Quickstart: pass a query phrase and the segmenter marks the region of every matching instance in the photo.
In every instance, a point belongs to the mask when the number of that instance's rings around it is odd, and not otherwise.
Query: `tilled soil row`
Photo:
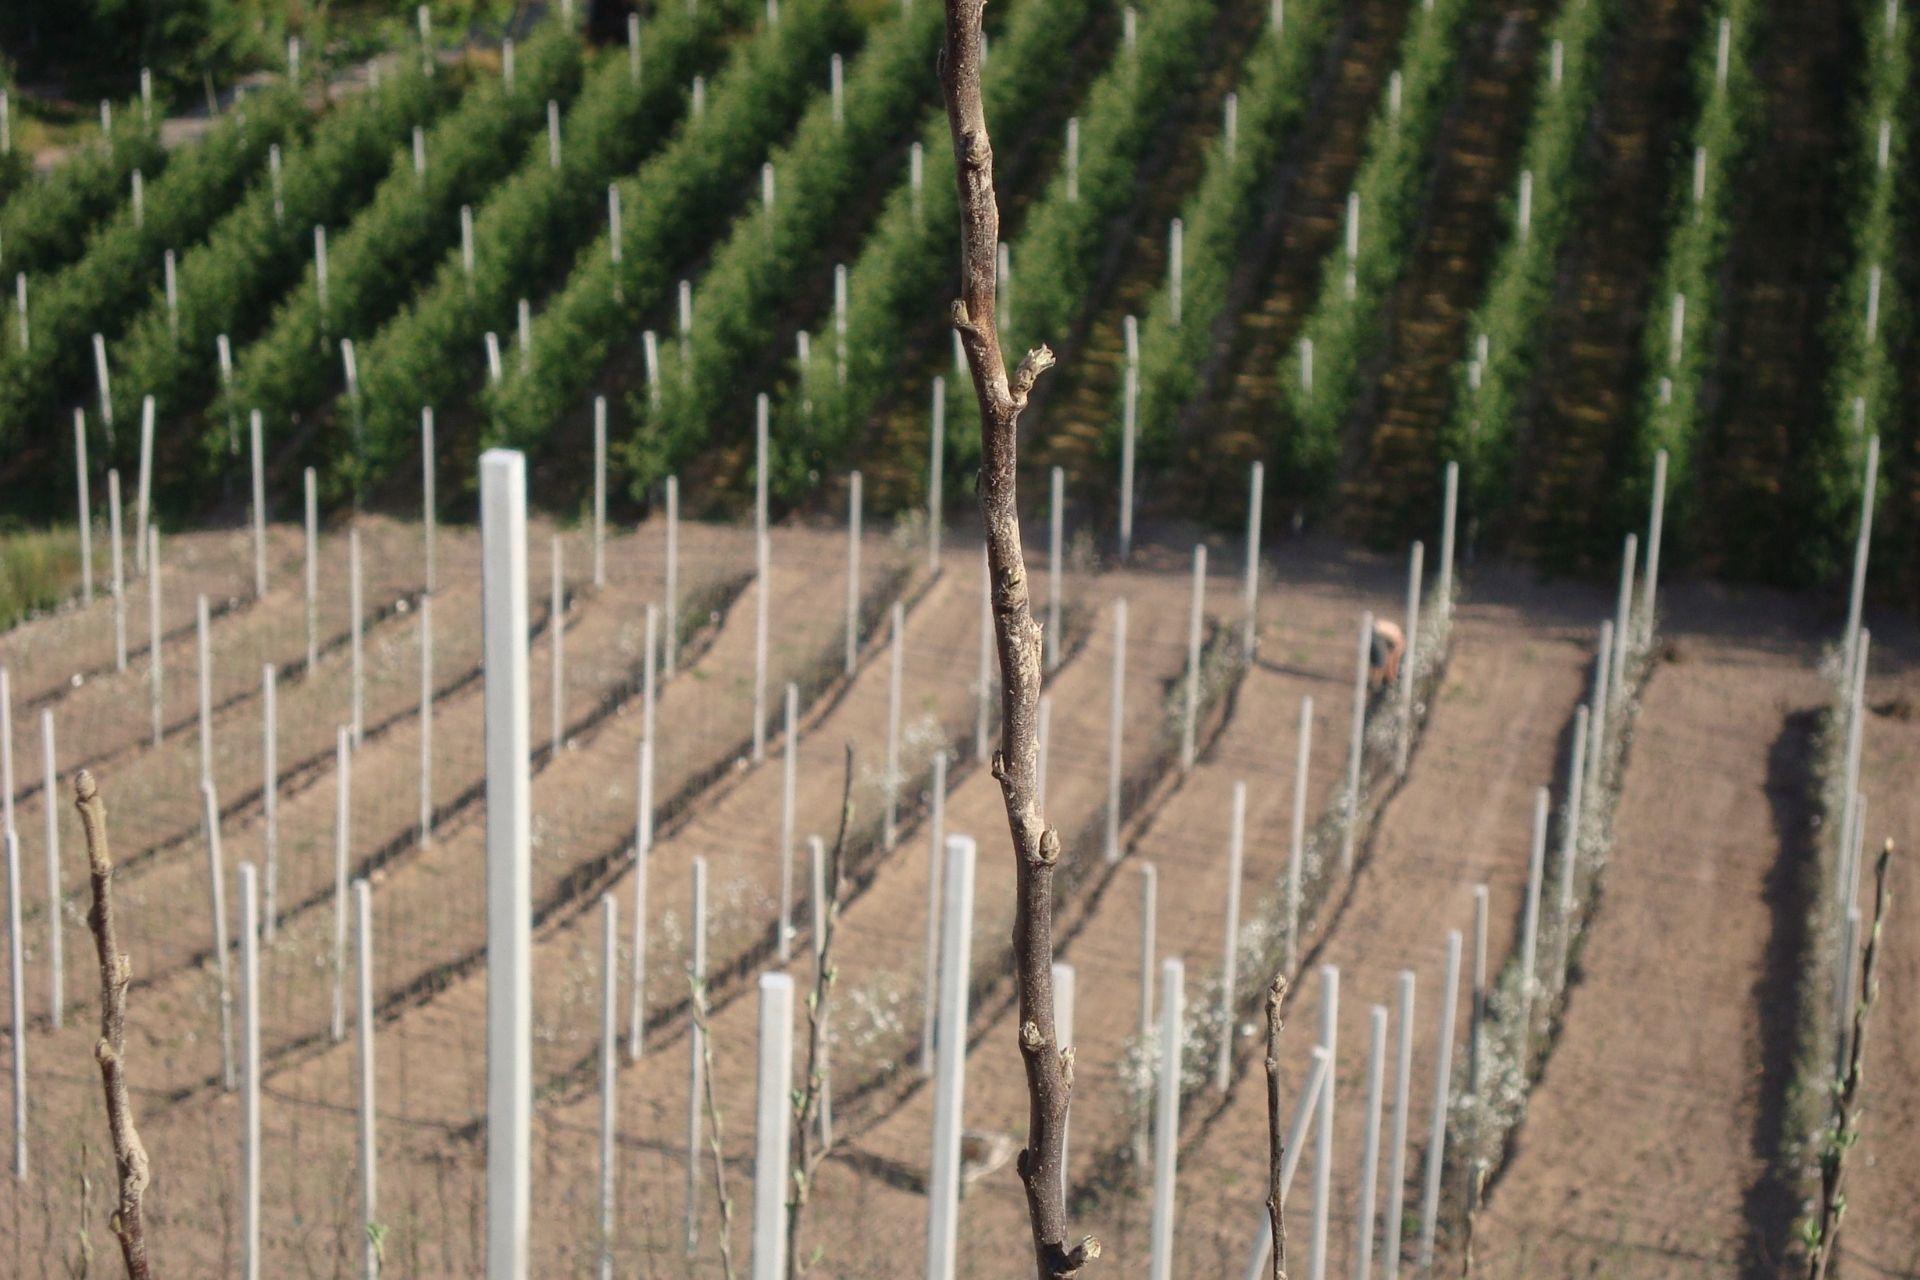
[[[16,718],[66,698],[72,691],[115,670],[115,634],[111,585],[110,547],[104,531],[95,530],[93,602],[83,605],[77,577],[69,600],[46,613],[24,620],[0,636],[0,662],[9,672]],[[204,594],[217,615],[253,606],[253,544],[250,528],[234,528],[162,536],[162,643],[193,634],[197,596]],[[134,573],[132,525],[123,533],[128,666],[146,670],[149,616],[148,575]],[[298,528],[277,525],[268,527],[269,582],[294,579],[303,571],[305,542]],[[336,536],[329,533],[324,545],[332,547]]]
[[[1623,1277],[1740,1276],[1778,1267],[1794,1208],[1771,1182],[1769,1163],[1791,1057],[1790,940],[1805,918],[1791,886],[1804,839],[1813,712],[1825,695],[1807,647],[1780,625],[1773,609],[1695,602],[1675,609],[1666,633],[1679,654],[1658,667],[1645,692],[1617,810],[1613,850],[1556,1045],[1479,1226],[1476,1250],[1483,1273],[1496,1277],[1594,1272]]]
[[[1352,1269],[1360,1150],[1363,1135],[1370,1005],[1395,1009],[1398,972],[1411,969],[1417,980],[1407,1208],[1417,1210],[1438,1032],[1437,999],[1446,928],[1457,927],[1471,940],[1473,886],[1490,886],[1489,967],[1494,973],[1512,946],[1525,884],[1535,788],[1560,782],[1568,723],[1584,690],[1590,630],[1584,620],[1553,615],[1547,592],[1484,579],[1456,613],[1447,666],[1410,769],[1375,822],[1352,877],[1313,926],[1288,998],[1287,1096],[1296,1091],[1308,1047],[1318,1040],[1323,965],[1340,969],[1341,998],[1334,1080],[1336,1104],[1327,1257],[1333,1273]],[[1175,1249],[1225,1274],[1243,1267],[1263,1213],[1267,1168],[1264,1047],[1251,1044],[1229,1093],[1200,1118],[1183,1142],[1181,1204],[1216,1208],[1182,1213]],[[1306,1160],[1293,1187],[1288,1228],[1296,1267],[1309,1255],[1314,1162]],[[1145,1187],[1133,1201],[1134,1221],[1145,1223]],[[1595,592],[1591,617],[1605,607]],[[1383,1171],[1379,1205],[1388,1202]]]

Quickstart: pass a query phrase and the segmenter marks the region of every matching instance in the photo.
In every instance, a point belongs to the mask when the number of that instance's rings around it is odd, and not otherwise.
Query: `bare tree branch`
[[[1273,1240],[1271,1280],[1286,1280],[1286,1237],[1284,1219],[1285,1122],[1283,1112],[1279,1043],[1284,1024],[1282,1014],[1288,985],[1284,972],[1275,976],[1268,990],[1266,1003],[1267,1021],[1267,1046],[1265,1063],[1267,1078],[1267,1106],[1269,1137],[1269,1196],[1267,1202]]]
[[[692,1020],[700,1032],[704,1083],[703,1103],[706,1116],[715,1190],[721,1214],[721,1226],[717,1244],[725,1280],[735,1280],[736,1275],[731,1248],[731,1230],[733,1219],[733,1205],[727,1190],[721,1113],[718,1107],[714,1083],[715,1076],[705,979],[690,976],[692,999]]]
[[[88,921],[95,940],[101,971],[101,1033],[93,1052],[101,1071],[120,1196],[110,1224],[119,1241],[129,1280],[147,1280],[150,1274],[143,1217],[143,1197],[151,1179],[148,1156],[135,1125],[124,1068],[126,996],[130,978],[130,959],[119,949],[111,899],[113,865],[106,832],[104,804],[92,773],[83,769],[75,778],[76,807],[83,823],[88,852],[92,897]]]
[[[955,155],[962,246],[962,290],[951,311],[972,375],[982,421],[982,459],[978,488],[988,549],[993,615],[1002,683],[1002,734],[993,765],[1007,811],[1015,861],[1016,897],[1013,949],[1019,1004],[1019,1041],[1029,1092],[1029,1134],[1017,1165],[1025,1190],[1039,1280],[1067,1280],[1100,1254],[1099,1242],[1090,1235],[1069,1247],[1061,1170],[1072,1079],[1072,1053],[1056,1044],[1053,983],[1053,875],[1060,852],[1059,834],[1045,824],[1037,802],[1037,708],[1042,676],[1042,633],[1032,616],[1018,517],[1016,484],[1018,419],[1034,383],[1055,361],[1044,345],[1028,353],[1009,382],[996,328],[996,255],[1000,221],[993,188],[993,157],[981,90],[983,0],[948,0],[940,70]]]
[[[845,848],[853,814],[854,751],[850,742],[845,749],[839,828],[826,871],[826,900],[814,984],[807,1006],[809,1032],[807,1068],[804,1087],[795,1098],[795,1161],[787,1204],[787,1276],[795,1280],[809,1269],[801,1259],[802,1225],[816,1171],[830,1154],[832,1142],[824,1135],[817,1150],[811,1146],[813,1122],[819,1110],[825,1086],[822,1064],[825,1047],[827,1006],[836,975],[832,955],[842,889]]]
[[[1821,1192],[1815,1224],[1817,1232],[1809,1261],[1808,1280],[1824,1280],[1830,1274],[1846,1207],[1847,1155],[1856,1144],[1859,1134],[1860,1093],[1864,1074],[1865,1042],[1869,1015],[1878,995],[1878,954],[1885,916],[1890,903],[1888,877],[1893,841],[1887,840],[1876,861],[1874,912],[1871,927],[1863,946],[1860,993],[1852,1011],[1852,1032],[1845,1074],[1837,1081],[1836,1118],[1821,1157]]]

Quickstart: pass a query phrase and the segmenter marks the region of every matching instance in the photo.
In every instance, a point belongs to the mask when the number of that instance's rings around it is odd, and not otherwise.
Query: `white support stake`
[[[357,524],[349,526],[349,600],[350,616],[351,702],[350,711],[353,744],[357,747],[362,742],[364,717],[364,624],[361,544]]]
[[[883,785],[884,799],[883,824],[883,848],[891,850],[896,844],[898,803],[901,784],[901,762],[900,747],[902,704],[904,625],[903,604],[897,601],[892,606],[885,752]]]
[[[1302,696],[1298,719],[1295,770],[1293,783],[1290,828],[1289,859],[1286,876],[1286,935],[1284,972],[1291,974],[1296,970],[1300,950],[1299,942],[1302,884],[1305,850],[1305,824],[1312,737],[1314,704],[1311,695]]]
[[[14,1135],[14,1168],[16,1181],[24,1182],[29,1176],[26,1000],[25,996],[18,835],[9,825],[0,835],[4,840],[6,860],[10,987],[12,1080]]]
[[[691,1257],[697,1245],[699,1232],[699,1181],[704,1114],[705,1028],[696,1021],[689,1036],[690,1055],[687,1158],[686,1163],[684,1226],[686,1253]],[[688,969],[689,981],[704,1009],[707,964],[707,927],[708,866],[705,857],[695,856],[692,865],[692,897]]]
[[[1074,1042],[1074,1026],[1076,995],[1076,974],[1072,965],[1056,961],[1050,965],[1054,990],[1055,1042],[1062,1053],[1069,1052]],[[1070,1189],[1068,1120],[1063,1120],[1060,1190],[1064,1200]]]
[[[603,588],[606,582],[605,559],[607,487],[607,412],[605,396],[595,396],[594,407],[593,552],[592,557],[593,584],[597,588]]]
[[[617,1007],[618,981],[617,964],[618,918],[616,898],[610,893],[602,895],[602,994],[600,1056],[599,1211],[599,1280],[612,1280],[616,1177],[615,1132],[618,1105],[617,1086]]]
[[[1625,695],[1626,669],[1632,637],[1632,596],[1637,550],[1637,535],[1628,532],[1624,539],[1614,626],[1613,649],[1609,682],[1609,719],[1617,722]]]
[[[782,772],[782,804],[780,834],[780,892],[777,931],[777,952],[780,964],[784,966],[791,959],[794,839],[797,772],[798,686],[789,681],[785,692]]]
[[[218,802],[212,781],[204,778],[200,785],[204,837],[209,878],[212,933],[218,983],[219,1017],[224,1090],[231,1092],[237,1087],[232,1020],[233,1016],[229,950],[225,897],[224,864],[221,843]]]
[[[1867,438],[1860,506],[1843,649],[1843,655],[1850,664],[1853,660],[1862,619],[1865,583],[1872,533],[1874,511],[1877,501],[1877,485],[1880,449],[1877,435]]]
[[[971,836],[949,835],[946,850],[939,1026],[937,1039],[925,1275],[928,1280],[953,1280],[958,1229],[961,1154],[976,848]],[[787,1110],[783,1090],[780,1109]]]
[[[1062,590],[1064,511],[1064,468],[1053,466],[1050,473],[1049,542],[1049,577],[1047,619],[1044,635],[1046,672],[1050,673],[1059,667],[1064,640],[1062,633]]]
[[[1539,988],[1537,973],[1538,939],[1550,799],[1549,788],[1542,786],[1536,790],[1528,873],[1521,938],[1521,964],[1522,970],[1519,1032],[1520,1066],[1524,1075],[1530,1068],[1531,1060],[1533,1007]]]
[[[84,410],[74,409],[74,433],[79,516],[78,523],[82,566],[83,604],[90,606],[93,600],[92,520],[90,498],[90,483]]]
[[[1382,1255],[1385,1280],[1399,1280],[1405,1201],[1415,1004],[1415,976],[1411,970],[1402,970],[1398,976],[1398,998],[1395,1018],[1397,1029],[1394,1076],[1394,1108],[1390,1141]]]
[[[1232,792],[1228,851],[1225,914],[1222,939],[1222,968],[1219,1022],[1221,1033],[1215,1069],[1215,1088],[1224,1095],[1230,1087],[1235,1025],[1234,1006],[1237,984],[1246,800],[1245,781],[1235,781]]]
[[[352,832],[352,751],[349,730],[343,727],[337,730],[335,763],[334,892],[334,917],[332,963],[332,1039],[336,1044],[345,1038],[345,996],[346,952],[348,937],[348,895]]]
[[[1401,715],[1396,744],[1396,774],[1404,777],[1408,766],[1414,726],[1414,690],[1418,648],[1424,556],[1424,543],[1415,540],[1411,548],[1405,611],[1405,648],[1399,672],[1398,691]]]
[[[261,1071],[260,1022],[259,907],[256,868],[248,861],[238,866],[238,892],[240,897],[242,1113],[241,1136],[242,1180],[241,1276],[246,1280],[259,1280],[261,1269]]]
[[[64,907],[60,868],[58,781],[55,727],[52,710],[42,708],[40,720],[42,754],[45,856],[48,879],[48,911],[49,1019],[52,1028],[59,1031],[63,1022],[64,984],[62,931]]]
[[[196,600],[196,626],[198,669],[198,709],[200,777],[203,782],[212,778],[211,664],[209,630],[209,616],[207,599],[203,593]]]
[[[1376,1219],[1380,1134],[1382,1121],[1387,1025],[1387,1010],[1375,1004],[1369,1011],[1369,1047],[1365,1119],[1358,1205],[1355,1225],[1354,1280],[1371,1280]]]
[[[1161,965],[1161,1010],[1155,1115],[1154,1171],[1150,1229],[1150,1280],[1172,1280],[1173,1270],[1181,1068],[1184,1025],[1184,966],[1178,958],[1168,957]]]
[[[1187,643],[1187,662],[1182,723],[1180,764],[1183,773],[1191,772],[1195,759],[1197,723],[1199,705],[1201,641],[1204,616],[1207,563],[1207,548],[1203,542],[1194,547]]]
[[[933,378],[929,467],[928,508],[928,572],[936,575],[940,569],[944,514],[943,477],[945,442],[946,386],[944,377],[937,375]]]
[[[862,479],[862,473],[856,470],[850,473],[849,490],[844,673],[850,677],[855,670],[859,645],[859,610],[861,597]]]
[[[359,1098],[359,1142],[360,1188],[364,1244],[364,1274],[367,1280],[375,1280],[380,1270],[380,1252],[374,1226],[378,1221],[376,1116],[375,1101],[375,1058],[371,916],[371,895],[368,880],[355,879],[353,889],[357,950],[357,1062]]]
[[[485,714],[488,947],[487,1030],[487,1275],[490,1280],[513,1280],[528,1275],[532,1087],[531,1056],[530,709],[528,699],[526,497],[524,456],[515,451],[489,450],[480,458]]]
[[[762,973],[759,982],[759,1025],[752,1232],[752,1280],[786,1280],[786,1203],[792,1111],[789,1095],[792,1081],[793,979],[786,973]]]
[[[1263,514],[1264,464],[1257,461],[1251,464],[1248,517],[1244,571],[1241,661],[1250,663],[1257,652],[1258,638],[1258,622],[1257,613]]]
[[[318,524],[317,479],[314,468],[308,467],[304,472],[305,562],[304,575],[306,625],[306,645],[305,672],[308,678],[312,677],[318,662],[317,599]]]
[[[770,538],[762,532],[757,539],[757,564],[755,606],[755,658],[753,692],[752,759],[756,766],[765,759],[766,699],[770,602]]]
[[[1660,563],[1668,466],[1668,452],[1662,449],[1656,452],[1654,463],[1653,487],[1646,552],[1639,623],[1639,643],[1645,645],[1651,643],[1655,626],[1655,610]]]
[[[122,532],[122,506],[118,469],[110,469],[108,473],[109,489],[109,515],[111,579],[116,672],[126,672],[127,663],[125,579]]]
[[[1114,625],[1114,648],[1110,686],[1110,717],[1108,741],[1108,780],[1105,819],[1105,857],[1110,864],[1120,858],[1121,794],[1126,662],[1127,601],[1123,597],[1115,602]]]
[[[251,473],[252,485],[252,514],[254,550],[254,582],[256,598],[263,598],[267,592],[267,523],[262,414],[256,408],[250,415]],[[142,522],[146,518],[142,496]]]
[[[935,751],[932,762],[932,784],[930,800],[926,933],[922,999],[923,1007],[920,1067],[923,1076],[933,1072],[938,1001],[942,909],[945,796],[947,781],[947,754],[943,747]]]
[[[278,838],[277,672],[273,664],[264,664],[262,671],[262,788],[264,887],[263,936],[269,944],[274,940],[277,924]]]
[[[1322,995],[1320,1045],[1328,1055],[1329,1082],[1316,1115],[1314,1192],[1308,1275],[1311,1280],[1326,1280],[1330,1224],[1329,1220],[1332,1166],[1334,1157],[1334,1097],[1333,1079],[1337,1072],[1337,1042],[1340,971],[1336,965],[1322,965],[1320,969]]]
[[[1460,979],[1462,939],[1458,930],[1448,932],[1443,993],[1439,1007],[1440,1027],[1436,1052],[1436,1069],[1432,1108],[1431,1134],[1427,1148],[1422,1207],[1422,1224],[1417,1267],[1422,1275],[1431,1274],[1435,1252],[1441,1179],[1443,1171],[1457,1005]]]
[[[137,476],[136,505],[135,573],[145,573],[147,569],[147,537],[151,522],[151,498],[156,401],[152,395],[143,396],[140,435],[140,452]]]
[[[1123,565],[1130,557],[1133,533],[1138,383],[1138,367],[1130,362],[1124,373],[1124,384],[1119,532],[1119,557]]]
[[[1353,867],[1359,817],[1370,652],[1374,621],[1371,610],[1362,614],[1358,637],[1356,672],[1353,698],[1352,723],[1343,806],[1344,819],[1342,834],[1341,863],[1342,874],[1350,874]]]

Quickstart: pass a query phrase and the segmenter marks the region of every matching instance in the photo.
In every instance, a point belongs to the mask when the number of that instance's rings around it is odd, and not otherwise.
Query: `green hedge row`
[[[491,441],[530,449],[544,440],[557,420],[588,391],[617,344],[632,342],[639,327],[665,306],[689,260],[713,239],[713,228],[741,205],[769,148],[792,128],[821,85],[832,52],[853,46],[861,31],[843,0],[802,0],[784,5],[778,22],[738,48],[708,94],[704,114],[688,121],[665,150],[621,185],[622,257],[616,265],[605,233],[581,254],[569,279],[535,321],[527,360],[508,359],[508,375],[487,393]],[[481,355],[477,340],[466,358],[470,370]]]
[[[519,298],[539,296],[547,281],[606,224],[606,185],[659,150],[689,108],[689,79],[710,66],[738,9],[708,2],[689,15],[678,6],[665,7],[643,32],[643,77],[637,93],[630,87],[625,49],[609,56],[619,75],[599,68],[562,123],[562,163],[552,167],[544,137],[535,140],[517,171],[490,196],[474,218],[474,273],[469,281],[457,242],[426,289],[358,352],[362,385],[363,436],[356,449],[347,438],[354,406],[338,401],[327,454],[316,459],[336,495],[355,479],[383,476],[399,458],[410,455],[421,405],[454,406],[472,394],[486,330],[510,331]],[[606,256],[608,243],[602,234],[596,250]]]
[[[1222,136],[1210,146],[1201,182],[1182,209],[1184,259],[1181,316],[1174,323],[1169,285],[1164,282],[1149,304],[1140,330],[1136,437],[1137,457],[1148,468],[1172,463],[1178,417],[1196,392],[1215,326],[1228,299],[1230,282],[1266,211],[1263,201],[1303,118],[1339,16],[1333,0],[1294,0],[1285,10],[1284,29],[1266,28],[1247,59],[1237,90],[1237,142],[1230,151]],[[1124,411],[1123,385],[1107,429],[1105,448],[1117,458]]]
[[[1440,441],[1440,456],[1460,460],[1467,510],[1484,525],[1512,504],[1516,439],[1523,402],[1535,383],[1562,250],[1589,189],[1590,168],[1585,149],[1606,63],[1606,44],[1617,6],[1604,0],[1566,0],[1546,33],[1531,123],[1521,151],[1520,171],[1531,175],[1530,224],[1524,234],[1519,225],[1519,193],[1509,196],[1506,238],[1495,260],[1483,298],[1469,323],[1469,351],[1458,370],[1459,384]],[[1560,49],[1560,75],[1556,84],[1553,49]],[[1486,355],[1482,362],[1477,348],[1484,337]]]
[[[149,393],[170,418],[199,409],[217,382],[216,344],[220,334],[242,342],[264,324],[274,300],[313,255],[315,225],[337,224],[355,213],[397,165],[411,179],[409,135],[413,125],[430,123],[456,96],[451,74],[422,75],[417,65],[338,105],[316,125],[307,140],[285,152],[278,209],[272,183],[255,183],[239,204],[214,227],[203,244],[179,256],[177,264],[178,329],[160,289],[113,349],[115,396],[131,404]],[[223,455],[233,441],[225,424],[220,431]],[[197,477],[174,472],[177,483],[187,484]]]
[[[439,263],[451,243],[457,264],[460,208],[489,192],[516,164],[547,169],[546,108],[549,100],[568,101],[579,89],[583,72],[582,43],[562,23],[546,23],[518,49],[514,87],[489,74],[427,135],[425,179],[418,177],[405,156],[369,204],[330,245],[327,305],[323,315],[314,271],[310,265],[299,285],[277,303],[269,327],[238,354],[228,413],[258,408],[270,430],[280,431],[290,417],[325,401],[343,378],[335,337],[372,334],[405,304],[419,280]],[[624,50],[616,68],[609,59],[583,94],[576,112],[603,98],[638,98],[628,87]],[[223,427],[209,424],[209,454],[224,435]]]
[[[0,170],[15,167],[23,183],[0,210],[0,273],[10,285],[16,273],[35,274],[59,269],[81,255],[88,237],[104,217],[129,199],[132,171],[140,170],[146,183],[158,178],[167,156],[155,129],[145,124],[138,100],[116,106],[111,133],[101,145],[84,147],[38,181],[25,181],[29,171],[25,157],[16,151],[0,163]],[[0,192],[9,189],[0,181]]]
[[[1762,104],[1752,59],[1756,30],[1766,8],[1760,0],[1721,0],[1709,7],[1695,50],[1693,75],[1700,107],[1676,184],[1671,226],[1650,302],[1642,340],[1647,372],[1641,417],[1635,426],[1627,471],[1622,478],[1622,500],[1629,510],[1645,510],[1655,454],[1664,447],[1669,456],[1666,523],[1670,538],[1678,540],[1695,505],[1692,462],[1704,426],[1701,394],[1712,363],[1722,280],[1744,159],[1753,142]],[[1678,349],[1672,342],[1675,295],[1685,297]],[[1721,19],[1727,20],[1725,84],[1719,74]],[[1696,150],[1704,156],[1704,172],[1692,168]]]
[[[931,111],[920,133],[924,159],[923,185],[917,203],[908,177],[897,183],[877,224],[848,273],[845,378],[841,378],[831,333],[808,369],[800,369],[780,408],[780,429],[775,435],[775,482],[781,497],[792,499],[805,489],[808,472],[844,466],[875,410],[906,380],[910,336],[922,330],[930,307],[943,311],[955,288],[958,217],[952,144],[944,106]],[[992,41],[982,81],[988,121],[1031,121],[1055,116],[1066,107],[1054,101],[1072,68],[1079,39],[1108,8],[1101,0],[1051,0],[1015,3],[1000,37]]]
[[[1401,42],[1402,102],[1397,114],[1384,98],[1372,121],[1364,156],[1353,187],[1359,206],[1358,254],[1350,261],[1343,246],[1325,257],[1318,294],[1300,335],[1311,342],[1313,355],[1311,388],[1302,380],[1302,363],[1294,351],[1283,357],[1280,370],[1287,428],[1279,442],[1281,489],[1302,497],[1327,493],[1339,463],[1344,429],[1360,391],[1364,371],[1387,337],[1380,313],[1411,259],[1421,215],[1428,199],[1434,139],[1461,82],[1459,65],[1464,38],[1482,7],[1481,0],[1436,0],[1418,10]]]
[[[896,155],[917,113],[939,90],[928,69],[944,30],[943,5],[922,1],[874,34],[845,83],[841,116],[837,121],[830,93],[817,96],[791,141],[771,157],[775,190],[771,213],[761,204],[743,212],[692,294],[692,325],[684,360],[677,340],[661,344],[658,385],[635,393],[630,409],[639,427],[630,449],[634,485],[641,489],[678,470],[719,432],[736,432],[755,363],[772,351],[795,296],[826,269],[823,253],[834,237],[847,234],[849,217],[868,191],[877,161]],[[824,358],[833,361],[831,335],[823,335]]]
[[[1907,173],[1913,114],[1916,109],[1912,19],[1884,0],[1857,0],[1864,37],[1858,105],[1844,185],[1852,194],[1847,268],[1829,318],[1832,420],[1819,442],[1817,463],[1798,478],[1803,489],[1795,509],[1813,508],[1823,537],[1807,549],[1818,557],[1802,569],[1812,578],[1828,577],[1847,553],[1850,514],[1857,509],[1866,438],[1879,435],[1885,455],[1896,457],[1902,411],[1898,354],[1905,349],[1912,311],[1902,259],[1914,245],[1912,211],[1901,202],[1902,175]]]
[[[64,404],[94,404],[91,336],[98,331],[112,338],[161,278],[164,250],[193,248],[251,184],[266,185],[268,147],[304,137],[312,116],[297,93],[280,87],[251,96],[200,143],[173,156],[157,181],[147,185],[144,226],[136,226],[131,208],[124,208],[91,239],[83,256],[36,291],[31,308],[31,350],[0,367],[0,447],[13,447],[28,432],[45,433]],[[116,399],[116,421],[136,419],[138,406]]]

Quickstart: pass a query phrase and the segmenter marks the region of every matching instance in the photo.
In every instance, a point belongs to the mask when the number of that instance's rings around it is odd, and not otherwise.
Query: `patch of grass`
[[[51,530],[0,533],[0,629],[10,628],[32,614],[51,608],[73,593],[79,573],[79,553],[77,531],[71,527],[57,527]]]

